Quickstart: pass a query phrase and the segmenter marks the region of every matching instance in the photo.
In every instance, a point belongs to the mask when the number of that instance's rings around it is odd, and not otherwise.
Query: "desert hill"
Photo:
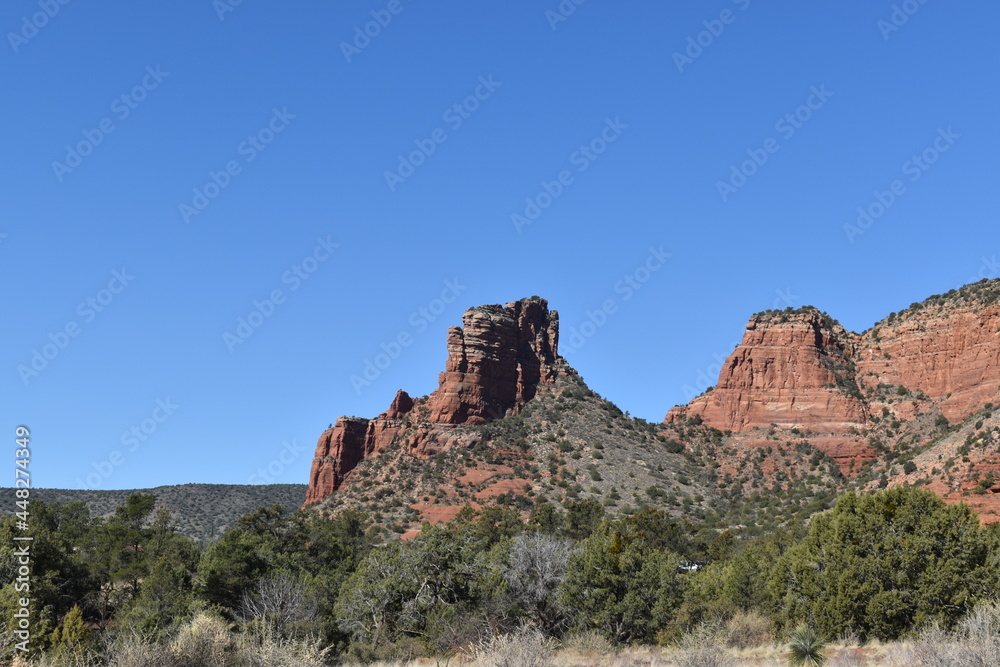
[[[307,486],[300,484],[244,485],[210,484],[195,484],[194,483],[133,490],[97,490],[33,488],[30,498],[48,503],[63,503],[81,501],[86,504],[92,517],[106,517],[112,515],[117,507],[124,505],[128,496],[136,493],[156,495],[157,506],[169,509],[179,533],[204,545],[219,538],[243,516],[262,506],[280,505],[291,511],[301,505]],[[16,496],[11,492],[4,495],[0,510],[3,516],[14,516]]]

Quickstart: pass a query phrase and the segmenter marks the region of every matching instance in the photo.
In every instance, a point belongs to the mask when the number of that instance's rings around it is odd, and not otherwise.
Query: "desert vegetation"
[[[158,506],[169,510],[178,532],[204,546],[218,539],[237,523],[240,517],[262,506],[281,505],[288,508],[298,508],[304,500],[307,484],[182,484],[143,489],[122,490],[66,489],[32,488],[32,498],[63,505],[77,501],[83,502],[92,517],[109,517],[135,493],[154,495]],[[0,515],[13,516],[18,510],[14,492],[0,494]]]
[[[1000,578],[1000,531],[982,525],[965,505],[948,505],[924,489],[896,487],[868,494],[844,493],[830,510],[762,537],[742,536],[675,517],[655,507],[612,518],[595,501],[535,505],[528,513],[503,505],[464,509],[446,525],[427,525],[412,539],[403,540],[359,511],[328,518],[314,512],[287,513],[278,507],[262,508],[241,518],[221,539],[203,548],[181,535],[152,495],[134,494],[108,518],[92,518],[83,503],[31,503],[34,563],[31,593],[32,635],[30,656],[17,655],[9,624],[2,658],[46,665],[293,665],[400,663],[424,659],[491,665],[590,664],[723,665],[754,664],[866,664],[996,664],[1000,610],[992,598]],[[10,567],[0,597],[5,619],[12,619],[17,596]],[[14,519],[0,522],[0,550],[12,551]]]

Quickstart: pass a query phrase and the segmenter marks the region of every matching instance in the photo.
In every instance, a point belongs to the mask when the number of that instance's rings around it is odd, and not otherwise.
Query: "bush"
[[[562,642],[562,647],[567,650],[583,653],[593,653],[603,655],[611,654],[614,650],[612,644],[599,632],[595,630],[585,630],[571,633],[564,638]]]
[[[773,639],[771,622],[756,611],[738,613],[729,620],[725,629],[725,643],[727,647],[741,649],[755,648],[770,643]]]
[[[937,622],[951,628],[983,595],[996,590],[997,564],[990,556],[992,537],[966,505],[949,505],[926,489],[895,487],[862,496],[851,493],[840,496],[833,510],[813,517],[806,537],[778,560],[769,582],[769,590],[782,607],[785,628],[805,621],[815,625],[817,630],[830,638],[854,632],[862,639],[895,640],[915,627]]]
[[[729,657],[725,656],[722,650],[717,647],[703,647],[699,648],[682,649],[675,657],[675,663],[680,667],[728,667],[734,663]]]
[[[552,633],[563,624],[565,611],[558,598],[557,591],[566,576],[568,560],[573,548],[569,541],[539,533],[517,535],[511,545],[504,574],[510,600],[530,615],[531,620]]]
[[[288,639],[283,637],[270,625],[258,625],[254,630],[239,638],[239,658],[236,664],[248,667],[320,667],[326,664],[332,647],[323,648],[317,639]]]
[[[108,648],[107,653],[111,656],[108,667],[319,667],[326,664],[330,648],[322,648],[317,640],[295,640],[282,638],[272,626],[254,622],[244,634],[235,634],[232,627],[220,617],[201,612],[182,627],[178,633],[169,643],[158,644],[135,632],[122,633]]]
[[[473,660],[483,667],[545,667],[554,648],[554,642],[546,637],[538,630],[529,626],[523,626],[513,633],[491,637],[471,647],[469,652]]]
[[[51,636],[52,651],[55,655],[64,657],[68,659],[81,657],[86,649],[90,634],[89,629],[85,626],[82,611],[79,605],[74,605]]]
[[[147,638],[136,632],[130,632],[119,635],[110,645],[107,651],[111,657],[108,663],[109,667],[161,667],[173,664],[168,647],[150,642]]]
[[[935,624],[921,634],[918,640],[911,645],[897,646],[894,657],[901,664],[920,664],[929,667],[965,667],[969,665],[1000,665],[1000,627],[997,627],[997,608],[995,604],[988,611],[984,609],[984,613],[972,612],[955,634],[948,634]]]
[[[956,634],[957,639],[972,650],[982,664],[1000,665],[1000,602],[994,600],[989,602],[980,602],[959,624]]]
[[[602,631],[608,639],[616,643],[651,641],[661,629],[665,627],[682,600],[682,579],[679,573],[680,556],[668,547],[674,545],[673,536],[680,531],[663,512],[647,511],[612,523],[607,522],[579,545],[579,550],[569,558],[567,574],[561,592],[563,603],[572,610],[577,629],[593,629]]]
[[[205,613],[200,613],[181,629],[169,646],[173,659],[172,663],[162,663],[181,665],[185,667],[219,667],[238,664],[235,660],[236,645],[230,627],[221,617]]]
[[[678,667],[728,667],[733,664],[732,660],[725,655],[721,647],[725,631],[719,623],[713,622],[707,622],[699,625],[683,637],[679,643],[679,652],[673,657]]]
[[[789,645],[789,665],[796,667],[820,667],[826,664],[827,659],[823,652],[827,643],[810,627],[804,625],[798,627],[793,633]]]

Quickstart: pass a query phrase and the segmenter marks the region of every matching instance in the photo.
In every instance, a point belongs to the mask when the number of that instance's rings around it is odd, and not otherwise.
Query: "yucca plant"
[[[797,628],[792,634],[789,646],[790,653],[789,658],[789,665],[793,667],[820,667],[826,664],[827,658],[822,652],[826,646],[826,642],[810,627],[803,625]]]

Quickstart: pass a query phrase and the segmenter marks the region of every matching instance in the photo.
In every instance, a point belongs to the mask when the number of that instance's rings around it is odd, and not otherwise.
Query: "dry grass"
[[[523,664],[563,667],[713,667],[720,665],[727,667],[786,667],[788,650],[784,645],[771,644],[748,649],[724,649],[720,647],[700,646],[690,643],[683,647],[664,647],[641,646],[600,653],[568,647],[564,643],[563,648],[553,652],[543,661]],[[906,665],[913,666],[915,662],[888,662],[890,652],[902,646],[897,644],[860,647],[846,643],[833,643],[827,652],[830,657],[829,667],[860,667],[868,665],[899,667]],[[378,667],[473,667],[497,663],[475,662],[469,655],[448,661],[428,659],[402,663],[376,663]]]
[[[471,647],[467,653],[471,659],[471,663],[477,667],[546,667],[555,648],[555,641],[544,636],[538,629],[526,625],[512,633],[488,638]]]
[[[92,655],[82,659],[66,660],[44,657],[29,664],[35,667],[291,667],[320,667],[329,661],[329,648],[323,648],[316,641],[284,639],[268,626],[257,626],[253,631],[242,634],[234,633],[230,625],[217,616],[202,613],[184,625],[170,642],[157,644],[136,633],[120,635],[103,649],[107,659],[102,660]]]
[[[599,632],[595,630],[588,630],[571,633],[562,641],[562,651],[571,653],[586,654],[607,655],[614,652],[612,644]]]
[[[600,635],[589,631],[569,635],[560,646],[532,626],[525,626],[512,633],[491,637],[472,645],[455,657],[412,661],[374,663],[379,667],[747,667],[783,667],[788,664],[788,645],[766,642],[760,619],[744,618],[735,623],[703,625],[684,637],[677,647],[638,646],[616,650]],[[187,623],[169,644],[153,645],[139,635],[120,636],[107,651],[111,661],[58,662],[47,658],[30,664],[46,667],[206,667],[318,667],[328,663],[332,656],[315,642],[286,640],[266,629],[243,634],[233,633],[226,622],[215,616],[201,614]],[[848,639],[832,643],[825,649],[829,667],[862,667],[869,664],[887,667],[983,667],[1000,665],[1000,602],[980,605],[959,624],[955,632],[949,633],[931,627],[914,640],[887,644],[872,642],[860,647],[856,640]]]
[[[928,628],[915,641],[894,645],[889,652],[889,664],[895,666],[918,664],[928,667],[986,667],[1000,665],[1000,603],[995,601],[980,604],[961,621],[954,633],[947,633],[936,627]]]

